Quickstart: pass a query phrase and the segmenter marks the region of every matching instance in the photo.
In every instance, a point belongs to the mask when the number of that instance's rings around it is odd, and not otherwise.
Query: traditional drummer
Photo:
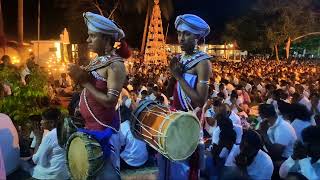
[[[204,52],[199,50],[197,46],[198,46],[199,41],[203,41],[210,31],[209,25],[202,19],[195,15],[189,14],[185,14],[177,17],[175,21],[175,27],[177,30],[179,43],[183,52],[181,55],[171,58],[169,68],[172,76],[175,78],[176,82],[173,94],[173,108],[185,111],[191,111],[198,107],[202,107],[205,103],[208,97],[209,81],[212,70],[210,60],[213,58]],[[160,164],[163,163],[160,167],[160,179],[193,179],[191,180],[199,179],[199,153],[197,149],[194,154],[187,161],[181,162],[169,162],[169,160],[163,158]]]
[[[87,12],[82,15],[88,28],[88,39],[87,37],[88,48],[93,52],[97,53],[97,57],[88,64],[85,68],[81,68],[77,65],[70,65],[68,69],[69,70],[69,74],[74,81],[78,83],[84,88],[81,94],[79,104],[80,112],[85,124],[85,129],[79,129],[79,131],[87,133],[96,138],[101,145],[106,159],[105,167],[96,175],[96,179],[120,179],[120,158],[119,154],[120,149],[118,131],[120,126],[119,113],[116,109],[117,101],[126,78],[126,72],[124,64],[124,59],[130,57],[130,52],[127,45],[123,39],[125,35],[123,31],[116,23],[109,19],[93,13]],[[121,42],[120,47],[121,48],[115,49],[114,45],[117,41]]]

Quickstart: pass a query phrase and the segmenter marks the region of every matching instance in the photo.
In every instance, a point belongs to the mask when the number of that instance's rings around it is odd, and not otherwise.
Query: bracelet
[[[120,95],[113,92],[107,92],[107,94],[110,94],[116,97],[120,97],[118,96]]]
[[[206,85],[209,85],[209,81],[200,80],[199,83]]]
[[[113,92],[119,94],[121,93],[117,90],[113,89],[108,89],[108,92]]]

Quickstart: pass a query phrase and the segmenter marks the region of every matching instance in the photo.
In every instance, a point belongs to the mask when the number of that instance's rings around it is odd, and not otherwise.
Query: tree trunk
[[[291,39],[290,37],[289,37],[287,42],[286,45],[286,57],[288,60],[290,53]]]
[[[3,49],[3,53],[5,54],[6,41],[5,37],[4,28],[3,18],[2,9],[2,0],[0,0],[0,47],[4,48]]]
[[[2,6],[2,0],[0,0],[0,36],[3,36],[4,34],[4,25],[3,21]]]
[[[19,45],[21,45],[22,47],[23,43],[23,0],[18,0],[18,41]]]
[[[226,41],[224,44],[224,56],[227,60],[226,46]]]
[[[279,61],[278,47],[278,45],[276,43],[274,46],[275,50],[276,60]]]
[[[146,41],[148,30],[150,15],[152,8],[150,7],[152,7],[150,3],[149,4],[149,0],[147,6],[148,6],[145,22],[144,30],[141,46],[140,53],[143,54],[144,54],[145,51]]]

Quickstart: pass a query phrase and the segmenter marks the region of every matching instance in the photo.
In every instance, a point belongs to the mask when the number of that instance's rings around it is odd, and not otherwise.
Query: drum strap
[[[114,152],[115,152],[114,148],[109,142],[110,137],[115,133],[116,133],[113,129],[109,128],[107,128],[103,131],[90,130],[86,129],[79,128],[77,129],[80,133],[81,132],[88,134],[98,141],[101,146],[103,153],[105,158],[108,158],[110,155],[111,151]]]
[[[118,132],[114,127],[107,125],[100,121],[92,111],[88,104],[87,99],[86,92],[86,88],[84,88],[83,91],[83,95],[85,104],[89,112],[96,122],[100,124],[102,126],[107,127],[105,128],[110,128],[117,132]],[[116,113],[118,113],[119,117],[120,117],[119,111],[118,109]]]

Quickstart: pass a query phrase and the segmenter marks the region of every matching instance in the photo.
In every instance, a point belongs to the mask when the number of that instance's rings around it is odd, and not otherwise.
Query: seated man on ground
[[[274,107],[272,104],[261,104],[259,107],[259,114],[263,121],[260,127],[260,131],[264,141],[266,147],[268,151],[268,153],[275,162],[277,161],[279,162],[283,161],[292,155],[293,151],[293,146],[297,138],[295,131],[289,122],[285,121],[282,116],[278,116]]]
[[[121,147],[120,158],[121,156],[120,163],[120,167],[122,170],[125,169],[135,169],[141,167],[147,162],[148,158],[148,154],[147,147],[145,142],[134,137],[131,131],[131,123],[129,119],[130,119],[131,103],[130,99],[127,99],[123,104],[121,107],[121,119],[124,120],[121,124],[120,127],[120,139]]]
[[[303,144],[300,140],[295,144],[294,149],[293,155],[290,157],[281,165],[279,173],[281,178],[286,178],[290,172],[294,172],[299,173],[304,176],[308,179],[313,180],[320,180],[320,140],[319,142],[320,136],[320,126],[309,126],[302,131],[302,136]]]
[[[214,124],[217,124],[217,126],[213,128],[212,133],[212,144],[218,144],[219,138],[219,132],[221,129],[221,127],[219,127],[218,122],[219,119],[228,119],[231,123],[232,127],[236,133],[237,137],[235,142],[239,144],[241,141],[242,131],[241,121],[239,116],[230,110],[229,106],[226,104],[224,104],[214,103],[214,109],[215,115],[214,119],[216,122],[211,123],[207,123],[211,126],[214,126]]]
[[[31,143],[30,147],[32,155],[36,153],[43,139],[47,134],[49,132],[46,126],[41,128],[41,122],[42,118],[41,115],[31,115],[29,118],[30,121],[31,119],[32,126],[31,124],[32,130],[30,134],[30,138],[32,142]],[[39,137],[40,137],[40,139],[36,138]]]
[[[58,122],[61,118],[61,113],[59,109],[53,108],[49,108],[42,113],[42,117],[41,124],[42,127],[46,127],[49,131],[45,137],[43,138],[38,150],[32,157],[32,162],[33,160],[34,165],[28,164],[28,162],[23,162],[23,169],[30,173],[33,178],[40,179],[69,179],[69,175],[68,170],[66,165],[66,161],[65,150],[61,148],[58,144],[57,133],[56,127]],[[36,137],[37,139],[41,139],[41,135],[40,137]]]
[[[212,176],[217,177],[219,177],[224,166],[224,164],[229,154],[229,153],[235,144],[236,140],[236,135],[235,131],[231,128],[223,128],[220,133],[219,135],[219,139],[220,139],[218,144],[214,144],[212,145],[211,154],[209,154],[206,158],[206,169],[204,170],[204,174],[209,177],[211,178]]]
[[[262,141],[260,135],[256,132],[252,130],[248,130],[243,132],[242,140],[240,146],[234,145],[225,163],[226,169],[224,172],[229,170],[227,169],[234,169],[241,174],[248,177],[246,179],[263,180],[270,180],[272,176],[273,172],[273,164],[271,159],[269,155],[262,150]],[[222,179],[229,178],[222,174]]]

